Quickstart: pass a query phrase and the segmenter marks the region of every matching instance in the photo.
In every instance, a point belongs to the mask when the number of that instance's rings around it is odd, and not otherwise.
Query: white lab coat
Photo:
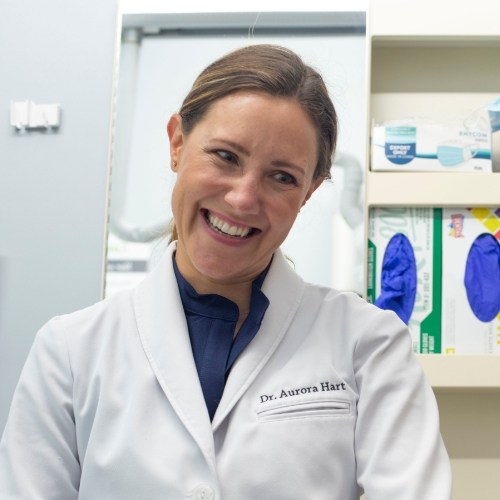
[[[435,398],[411,352],[409,333],[393,313],[382,311],[354,295],[304,283],[278,250],[262,289],[271,302],[259,332],[233,366],[213,422],[209,420],[193,359],[185,319],[171,262],[174,245],[170,246],[160,265],[135,290],[122,292],[87,309],[51,320],[38,333],[19,382],[0,448],[0,499],[5,500],[174,500],[178,499],[271,500],[357,500],[364,489],[368,500],[448,500],[450,496],[450,466],[440,435]]]

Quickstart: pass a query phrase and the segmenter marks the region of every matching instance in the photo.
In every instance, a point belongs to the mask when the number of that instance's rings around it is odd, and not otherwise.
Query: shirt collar
[[[179,270],[175,260],[175,251],[172,257],[174,271],[178,285],[181,299],[185,311],[191,313],[207,317],[229,321],[237,321],[239,316],[239,311],[238,307],[234,302],[227,298],[217,294],[199,294],[192,286],[182,275]],[[271,264],[272,258],[270,264],[256,277],[252,283],[252,292],[249,315],[249,318],[259,318],[254,321],[259,324],[269,303],[267,298],[261,290],[262,286]]]

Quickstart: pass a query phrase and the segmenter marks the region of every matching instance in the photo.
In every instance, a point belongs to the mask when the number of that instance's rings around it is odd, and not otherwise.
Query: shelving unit
[[[500,376],[499,361],[497,356],[485,355],[419,355],[418,358],[425,373],[436,392],[447,391],[482,392],[496,392],[500,396]]]
[[[428,173],[406,172],[367,172],[366,180],[367,190],[366,202],[368,207],[377,206],[430,206],[441,207],[452,206],[469,207],[500,206],[500,173],[489,174],[479,173],[440,173],[436,172]]]
[[[370,4],[367,29],[368,45],[367,49],[368,75],[367,103],[368,107],[367,134],[369,139],[372,125],[389,119],[428,118],[438,121],[465,116],[472,111],[500,97],[500,3],[483,0],[475,0],[474,5],[448,0],[373,0]],[[435,391],[440,409],[443,436],[451,458],[454,472],[454,500],[498,498],[500,489],[500,373],[500,356],[444,355],[417,355],[428,379]],[[372,207],[500,207],[500,173],[425,173],[372,171],[368,146],[365,206],[365,222]]]

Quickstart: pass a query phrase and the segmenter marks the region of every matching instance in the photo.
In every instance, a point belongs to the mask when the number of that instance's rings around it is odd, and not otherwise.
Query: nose
[[[250,173],[246,173],[233,179],[227,192],[224,198],[225,200],[234,210],[243,214],[250,214],[254,215],[258,213],[262,194],[262,186],[258,178]]]

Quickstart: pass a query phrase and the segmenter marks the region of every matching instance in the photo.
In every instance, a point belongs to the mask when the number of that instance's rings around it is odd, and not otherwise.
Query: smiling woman
[[[279,249],[301,209],[328,174],[337,136],[337,115],[320,75],[289,50],[272,45],[254,45],[234,51],[210,65],[198,78],[182,106],[168,121],[171,167],[177,176],[171,200],[177,231],[159,264],[136,289],[122,291],[87,309],[49,321],[38,334],[17,389],[0,449],[0,499],[56,498],[63,500],[190,498],[223,499],[358,500],[363,491],[370,500],[448,500],[450,496],[450,466],[440,435],[436,401],[411,351],[410,333],[396,316],[365,302],[358,295],[307,283],[291,267]]]
[[[303,62],[294,52],[279,46],[254,45],[234,51],[211,64],[199,75],[177,114],[172,117],[168,125],[172,165],[178,176],[172,199],[177,245],[176,261],[181,272],[198,291],[219,293],[234,300],[242,311],[249,311],[252,282],[268,265],[275,251],[285,239],[300,209],[323,180],[330,177],[330,167],[337,136],[337,116],[321,76]]]

